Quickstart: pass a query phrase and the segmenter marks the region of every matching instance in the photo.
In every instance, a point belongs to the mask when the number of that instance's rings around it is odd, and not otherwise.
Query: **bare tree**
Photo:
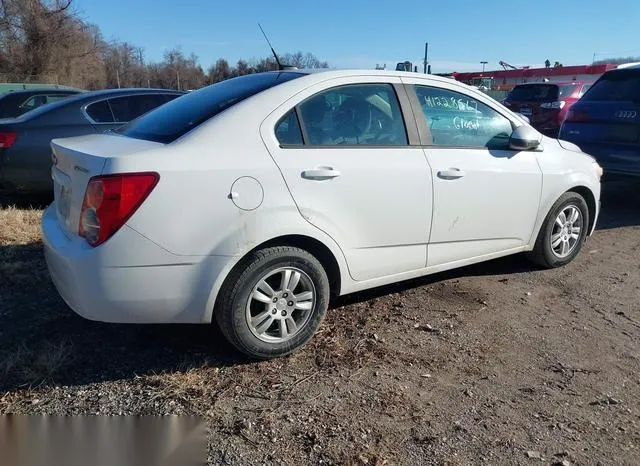
[[[234,67],[221,57],[205,74],[197,57],[193,54],[187,56],[179,46],[166,51],[161,62],[145,63],[143,50],[130,42],[105,41],[98,27],[82,20],[74,9],[74,0],[0,0],[0,77],[4,80],[21,82],[32,81],[64,84],[87,89],[95,89],[107,87],[136,87],[147,86],[167,88],[192,89],[227,79],[231,77],[278,69],[272,57],[249,61],[240,59]],[[321,61],[309,53],[296,52],[282,56],[281,62],[301,68],[327,67],[327,63]]]
[[[629,56],[627,57],[616,57],[598,60],[593,62],[594,65],[609,64],[616,64],[631,63],[640,62],[640,56]]]
[[[214,83],[222,81],[227,79],[231,77],[233,73],[231,68],[227,60],[221,58],[217,60],[215,64],[209,68],[208,73],[207,79],[208,83]]]

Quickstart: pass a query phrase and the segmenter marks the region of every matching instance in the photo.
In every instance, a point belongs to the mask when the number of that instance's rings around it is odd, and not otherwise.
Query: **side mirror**
[[[509,144],[511,149],[522,151],[532,150],[538,148],[542,140],[542,135],[530,126],[526,125],[518,126],[512,133],[509,142]]]
[[[530,124],[530,119],[526,116],[521,113],[517,112],[516,111],[516,115],[519,117],[528,124]]]

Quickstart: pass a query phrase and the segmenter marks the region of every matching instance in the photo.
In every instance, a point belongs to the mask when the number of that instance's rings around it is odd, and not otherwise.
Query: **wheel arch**
[[[333,252],[324,243],[317,239],[310,236],[299,234],[290,234],[276,237],[266,241],[257,246],[246,254],[245,256],[260,249],[278,246],[288,246],[297,247],[306,251],[313,255],[320,262],[327,274],[329,281],[331,293],[332,297],[340,294],[342,277],[339,264]]]
[[[596,197],[593,192],[593,190],[583,184],[576,184],[559,192],[554,196],[550,196],[546,201],[544,206],[540,212],[536,226],[530,241],[530,247],[532,249],[544,225],[544,222],[556,201],[563,195],[568,192],[573,192],[582,196],[586,201],[589,213],[588,235],[590,235],[593,229],[596,218],[597,210]]]
[[[597,207],[596,200],[595,196],[591,189],[583,185],[577,185],[564,192],[573,192],[578,194],[582,196],[586,201],[589,213],[589,222],[588,226],[587,235],[591,234],[595,225],[597,211]]]
[[[218,304],[221,291],[237,268],[245,266],[245,262],[252,253],[261,249],[278,246],[288,246],[297,247],[306,251],[316,257],[326,271],[329,281],[331,298],[341,295],[342,279],[348,277],[348,273],[346,269],[341,268],[341,264],[338,257],[336,257],[336,252],[320,240],[309,235],[301,234],[297,233],[277,236],[264,241],[245,252],[240,256],[229,266],[225,268],[224,277],[214,286],[205,311],[204,322],[214,322],[213,314],[215,309]],[[342,264],[344,268],[347,264]]]

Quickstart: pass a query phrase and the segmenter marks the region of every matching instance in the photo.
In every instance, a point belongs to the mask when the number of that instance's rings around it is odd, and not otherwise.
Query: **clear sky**
[[[226,1],[204,0],[76,0],[76,5],[83,19],[100,26],[105,38],[131,42],[144,48],[146,60],[161,60],[164,50],[180,45],[185,53],[195,53],[205,69],[221,57],[232,61],[266,56],[270,53],[257,25],[260,21],[279,53],[299,51],[310,52],[337,68],[374,68],[376,64],[387,64],[388,69],[407,59],[421,66],[425,42],[429,42],[429,58],[433,72],[478,70],[482,60],[489,62],[486,69],[496,69],[500,60],[516,65],[542,65],[546,58],[566,64],[587,64],[595,57],[640,55],[640,0],[595,0],[569,1],[529,0],[501,2],[489,0],[418,1],[358,0],[293,1],[289,0],[244,0]]]

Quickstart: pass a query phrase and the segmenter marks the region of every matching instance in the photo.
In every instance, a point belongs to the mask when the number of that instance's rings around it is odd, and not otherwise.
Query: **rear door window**
[[[301,120],[307,136],[307,144],[325,146],[348,145],[389,146],[408,145],[406,129],[398,100],[392,84],[355,84],[333,88],[322,92],[308,99],[299,106]]]
[[[591,88],[583,97],[581,101],[623,101],[640,102],[640,70],[620,70],[604,74]]]
[[[107,100],[103,100],[89,105],[86,109],[86,113],[91,119],[95,123],[114,123],[114,118]]]
[[[113,113],[116,122],[122,123],[126,123],[165,103],[166,102],[164,96],[160,94],[142,94],[140,95],[133,95],[120,97],[109,99],[109,104]]]

